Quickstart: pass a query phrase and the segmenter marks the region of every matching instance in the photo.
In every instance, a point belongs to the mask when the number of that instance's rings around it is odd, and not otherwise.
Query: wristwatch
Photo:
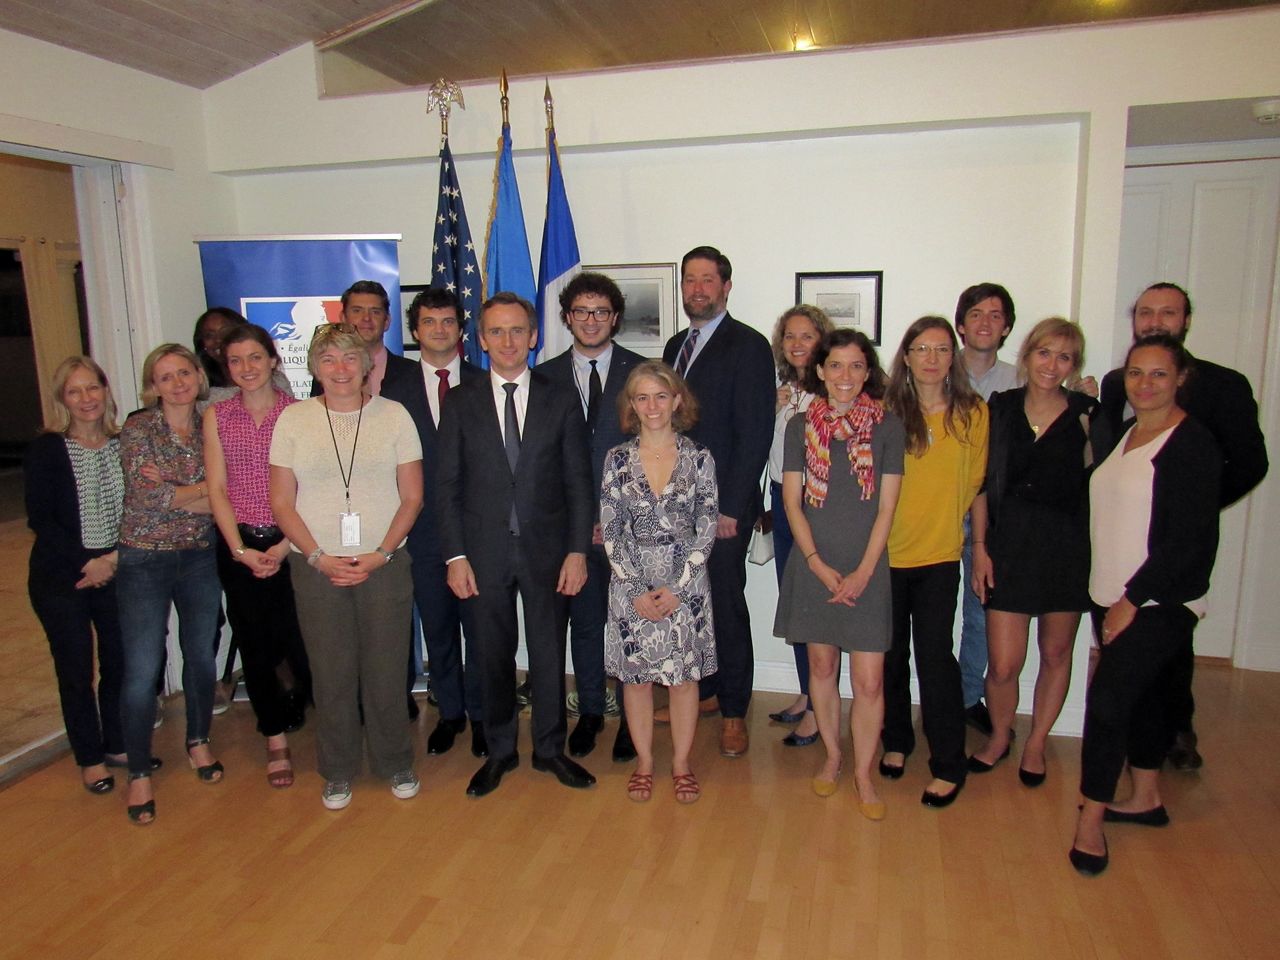
[[[232,551],[236,557],[242,557],[246,553],[246,549],[242,544],[241,546],[233,548]]]
[[[388,564],[395,558],[395,551],[386,551],[379,547],[374,549],[380,554]]]

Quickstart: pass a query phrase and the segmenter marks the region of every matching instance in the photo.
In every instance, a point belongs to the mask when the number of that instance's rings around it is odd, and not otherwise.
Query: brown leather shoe
[[[745,755],[748,751],[749,741],[744,718],[725,718],[720,739],[720,752],[722,756],[733,758]]]

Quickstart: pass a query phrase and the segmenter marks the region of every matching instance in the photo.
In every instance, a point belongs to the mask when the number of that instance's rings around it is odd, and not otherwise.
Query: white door
[[[1195,311],[1187,344],[1193,354],[1242,372],[1253,385],[1255,397],[1261,399],[1277,252],[1277,231],[1280,220],[1280,160],[1242,161],[1131,168],[1126,174],[1117,292],[1117,320],[1113,359],[1119,363],[1129,342],[1128,310],[1139,293],[1152,282],[1171,281],[1187,288]],[[1197,655],[1230,658],[1238,653],[1237,625],[1251,620],[1239,607],[1248,536],[1259,534],[1248,525],[1252,495],[1223,512],[1220,545],[1209,601],[1209,614],[1194,634]],[[1267,446],[1273,459],[1279,452],[1273,423]]]

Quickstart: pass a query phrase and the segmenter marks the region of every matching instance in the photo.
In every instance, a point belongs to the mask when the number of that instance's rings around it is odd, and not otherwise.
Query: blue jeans
[[[783,576],[794,542],[792,533],[783,503],[782,485],[770,481],[775,570],[779,587],[781,587]],[[809,665],[807,653],[807,644],[797,643],[792,645],[801,695],[807,696],[809,684]]]
[[[962,555],[962,629],[958,660],[961,673],[964,702],[966,708],[974,705],[983,697],[985,690],[985,676],[988,660],[988,651],[985,608],[972,588],[973,555],[970,517],[966,514],[964,521],[964,541]]]
[[[121,706],[129,774],[150,773],[151,740],[156,704],[156,687],[163,664],[170,603],[176,606],[179,619],[179,643],[183,657],[183,688],[186,710],[186,741],[208,738],[211,722],[215,676],[215,655],[210,642],[222,600],[213,545],[206,548],[171,551],[139,549],[120,545],[116,586],[124,648],[125,666]]]

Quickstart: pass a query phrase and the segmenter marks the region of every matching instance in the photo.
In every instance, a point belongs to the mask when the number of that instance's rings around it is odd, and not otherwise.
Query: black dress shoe
[[[559,755],[547,758],[533,757],[532,765],[536,771],[553,773],[563,785],[576,789],[583,789],[593,786],[597,779],[580,765],[560,753]]]
[[[1109,852],[1104,838],[1104,853],[1100,855],[1087,853],[1078,849],[1073,846],[1069,854],[1070,863],[1082,875],[1091,877],[1096,876],[1105,871],[1109,863]]]
[[[965,710],[965,719],[967,723],[989,738],[993,733],[993,726],[988,708],[981,698]]]
[[[1133,812],[1120,811],[1107,807],[1104,813],[1104,821],[1109,822],[1134,824],[1152,827],[1165,827],[1171,822],[1166,809],[1163,804],[1145,811]]]
[[[933,793],[927,790],[922,793],[921,804],[938,809],[947,807],[955,801],[965,785],[959,782],[952,791],[944,795]]]
[[[625,716],[620,723],[619,730],[614,742],[612,750],[612,761],[617,762],[627,762],[636,758],[637,753],[629,731]]]
[[[484,733],[483,723],[472,721],[472,736],[471,751],[476,758],[486,758],[490,755],[486,737]]]
[[[1176,735],[1174,743],[1168,754],[1169,762],[1174,769],[1182,771],[1190,771],[1200,769],[1203,764],[1203,758],[1197,750],[1198,738],[1194,730],[1179,731]]]
[[[408,721],[412,722],[416,721],[420,715],[420,709],[417,704],[415,699],[410,693],[407,698]]]
[[[1008,744],[1002,753],[994,762],[990,763],[981,760],[975,755],[969,756],[967,760],[967,768],[969,772],[981,774],[990,772],[1001,762],[1010,756],[1011,748]]]
[[[889,765],[882,759],[879,763],[879,773],[883,778],[896,780],[902,778],[905,772],[905,764],[898,766]]]
[[[500,759],[490,759],[472,776],[466,791],[467,795],[473,797],[482,797],[494,791],[499,785],[504,775],[517,767],[519,763],[518,753],[513,753],[507,757]]]
[[[1037,772],[1029,771],[1023,768],[1019,767],[1018,774],[1020,780],[1024,786],[1031,788],[1035,788],[1044,784],[1047,776],[1047,771]]]
[[[570,754],[575,757],[584,757],[590,754],[595,748],[597,735],[603,727],[603,717],[599,715],[587,714],[582,714],[568,739],[568,745]]]
[[[440,755],[448,752],[454,744],[457,735],[465,730],[467,721],[464,716],[454,719],[441,718],[427,740],[427,752],[431,755]]]
[[[527,679],[516,688],[516,699],[518,706],[522,708],[530,705],[532,700],[531,681]]]

